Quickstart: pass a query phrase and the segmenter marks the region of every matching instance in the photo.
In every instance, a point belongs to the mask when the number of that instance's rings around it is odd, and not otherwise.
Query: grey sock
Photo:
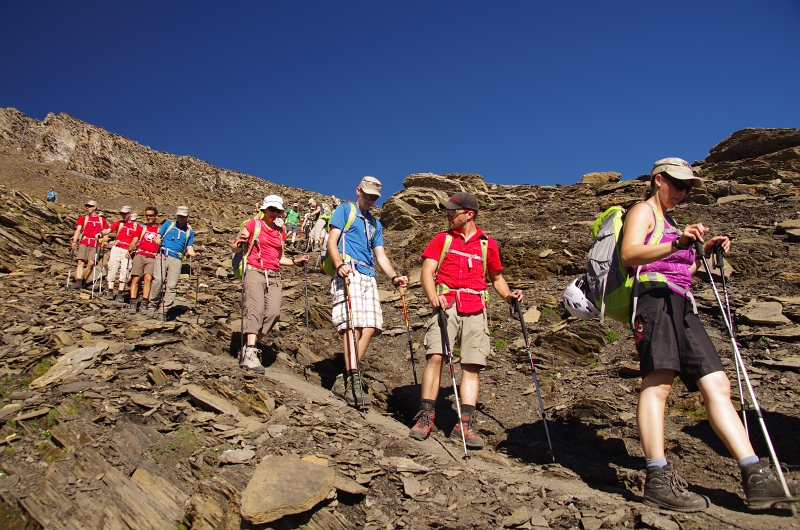
[[[748,465],[753,464],[759,462],[759,457],[755,454],[738,461],[738,466],[740,470],[744,470]]]
[[[666,458],[655,458],[653,459],[646,459],[646,467],[647,469],[656,467],[661,468],[665,467],[668,463]]]

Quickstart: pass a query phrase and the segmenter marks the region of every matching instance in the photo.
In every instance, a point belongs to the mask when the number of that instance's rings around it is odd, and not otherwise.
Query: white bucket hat
[[[276,195],[269,195],[264,198],[262,205],[261,204],[260,210],[265,210],[270,207],[274,207],[281,211],[284,210],[282,198]]]

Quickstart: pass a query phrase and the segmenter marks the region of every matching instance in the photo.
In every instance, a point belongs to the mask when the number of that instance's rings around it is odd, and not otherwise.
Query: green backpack
[[[234,253],[232,257],[232,266],[235,279],[242,279],[245,270],[245,266],[248,257],[258,239],[260,233],[261,221],[259,220],[254,229],[254,232],[251,238],[246,252],[240,251]]]
[[[694,304],[694,300],[690,293],[672,283],[662,274],[654,272],[640,274],[641,266],[636,268],[636,273],[631,275],[628,269],[622,265],[621,254],[622,232],[626,210],[620,206],[612,206],[600,215],[595,221],[592,227],[592,234],[595,238],[595,242],[589,250],[587,260],[587,272],[584,277],[585,295],[599,311],[601,324],[606,316],[616,321],[631,324],[636,308],[636,303],[639,293],[652,288],[668,286],[681,292]],[[665,221],[651,204],[647,203],[653,210],[655,218],[655,227],[647,244],[652,245],[659,244],[665,232],[677,230]]]
[[[357,216],[356,206],[352,203],[347,203],[350,207],[350,211],[347,220],[343,229],[341,237],[343,237],[355,220]],[[335,271],[331,257],[329,255],[324,258],[322,265],[322,270],[328,275],[333,277],[335,275]],[[377,232],[377,223],[373,216],[372,223],[373,231],[369,242],[370,248],[372,248]],[[345,254],[342,258],[344,262],[350,262],[352,259],[349,255]]]

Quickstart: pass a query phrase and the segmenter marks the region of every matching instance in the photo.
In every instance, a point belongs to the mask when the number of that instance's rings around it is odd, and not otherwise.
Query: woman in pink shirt
[[[243,329],[246,339],[246,346],[240,354],[240,367],[263,374],[264,368],[259,359],[260,351],[256,346],[257,342],[270,331],[279,318],[282,299],[280,272],[280,266],[297,266],[308,261],[307,255],[292,259],[286,256],[280,227],[276,224],[276,220],[284,210],[282,199],[276,195],[268,195],[260,207],[263,217],[259,219],[249,219],[231,244],[236,252],[240,249],[240,245],[245,244],[246,262],[244,266],[243,283],[247,319]]]

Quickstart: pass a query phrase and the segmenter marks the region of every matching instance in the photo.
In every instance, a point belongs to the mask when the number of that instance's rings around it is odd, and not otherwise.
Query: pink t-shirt
[[[251,240],[255,230],[255,222],[261,223],[258,239],[253,245],[253,247],[248,257],[248,266],[257,268],[263,270],[272,270],[276,272],[280,270],[279,260],[281,256],[282,245],[281,232],[279,229],[272,229],[262,220],[255,220],[251,219],[245,225],[246,230],[251,234]]]

